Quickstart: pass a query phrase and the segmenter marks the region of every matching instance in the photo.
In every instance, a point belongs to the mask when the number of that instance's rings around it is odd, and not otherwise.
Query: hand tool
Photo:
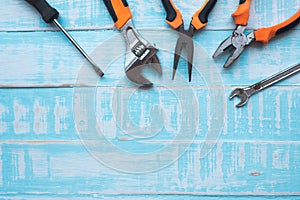
[[[213,59],[214,58],[226,51],[229,47],[233,47],[235,49],[231,56],[227,60],[223,68],[228,68],[232,63],[236,61],[241,54],[245,48],[247,46],[254,41],[262,42],[266,45],[270,39],[296,26],[300,21],[300,9],[291,17],[287,20],[277,25],[266,28],[261,28],[257,30],[253,31],[246,35],[244,32],[247,26],[248,21],[249,17],[250,4],[250,0],[240,0],[238,9],[231,15],[234,17],[235,23],[237,25],[231,36],[230,36],[222,42],[213,55]]]
[[[141,85],[147,87],[151,87],[153,84],[141,74],[143,66],[147,64],[157,71],[160,74],[162,74],[161,66],[158,58],[156,54],[159,49],[156,48],[142,37],[137,31],[134,26],[132,20],[132,14],[130,10],[129,6],[126,0],[103,0],[117,28],[122,31],[124,37],[126,42],[126,52],[127,50],[125,65],[125,71],[127,78],[136,84]]]
[[[287,78],[300,72],[300,63],[296,65],[295,65],[284,70],[274,75],[255,84],[251,86],[243,88],[237,88],[231,93],[230,98],[231,99],[234,97],[238,96],[241,100],[241,102],[235,106],[237,107],[241,107],[247,103],[250,97],[254,94],[259,92],[264,89],[273,85]]]
[[[194,45],[192,38],[197,30],[198,31],[206,26],[208,22],[208,16],[217,1],[218,0],[207,0],[201,8],[195,12],[190,23],[189,29],[187,30],[184,29],[184,24],[180,10],[176,8],[176,7],[172,0],[162,0],[162,2],[167,14],[166,21],[170,26],[178,32],[179,36],[176,44],[174,58],[172,80],[174,80],[175,74],[177,69],[180,56],[182,49],[184,48],[186,49],[188,65],[188,70],[189,82],[191,82],[192,70],[193,63]]]
[[[57,20],[59,16],[59,12],[54,8],[50,6],[48,2],[44,0],[24,0],[27,2],[35,8],[41,15],[44,21],[49,24],[50,23],[54,23],[64,34],[77,49],[86,59],[92,66],[96,73],[101,77],[105,74],[103,72],[95,63],[79,45],[72,37],[62,26]]]

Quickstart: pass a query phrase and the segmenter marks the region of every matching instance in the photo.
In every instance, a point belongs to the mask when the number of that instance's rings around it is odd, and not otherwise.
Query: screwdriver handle
[[[103,0],[104,3],[112,18],[114,22],[116,27],[119,29],[121,29],[127,22],[129,20],[132,18],[132,15],[128,4],[126,0]]]
[[[44,0],[24,0],[27,2],[31,5],[36,8],[36,9],[41,15],[43,19],[46,23],[52,23],[54,19],[57,19],[59,15],[59,12],[48,4],[48,2]]]
[[[178,28],[182,25],[183,25],[182,15],[178,8],[175,5],[172,0],[162,0],[163,8],[164,6],[167,15],[166,17],[166,21],[173,29],[177,29]]]
[[[199,30],[203,28],[207,25],[208,21],[208,16],[212,10],[215,5],[217,1],[218,0],[206,0],[206,1],[202,7],[198,10],[195,13],[192,18],[192,19],[191,23],[196,30]]]
[[[265,44],[273,37],[282,33],[296,26],[300,21],[300,10],[298,10],[294,15],[285,21],[277,25],[272,26],[267,28],[261,28],[255,31],[254,32],[256,41],[262,42]]]
[[[232,15],[233,19],[234,17],[235,23],[236,25],[240,25],[245,26],[248,24],[248,20],[250,15],[249,13],[250,7],[250,0],[240,0],[239,3],[239,5],[237,9]]]

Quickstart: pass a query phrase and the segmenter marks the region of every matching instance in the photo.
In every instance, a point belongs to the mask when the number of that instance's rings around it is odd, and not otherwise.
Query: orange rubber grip
[[[114,21],[115,25],[118,29],[120,29],[126,24],[128,20],[132,18],[132,14],[129,7],[127,2],[125,1],[127,0],[103,0],[110,14]]]
[[[241,25],[245,26],[247,25],[250,14],[249,15],[250,5],[250,0],[240,0],[240,1],[239,5],[237,9],[232,15],[233,19],[234,18],[236,26],[237,25]]]
[[[176,29],[182,25],[183,25],[182,15],[180,11],[179,10],[175,5],[172,0],[162,0],[162,2],[167,14],[166,21],[173,29]]]
[[[255,31],[254,32],[255,37],[256,41],[262,42],[265,44],[267,44],[269,40],[275,36],[276,35],[278,35],[296,26],[300,21],[300,10],[298,10],[294,15],[287,20],[277,25],[266,28],[261,28]]]
[[[208,16],[211,11],[216,3],[218,1],[216,0],[206,0],[206,1],[202,7],[198,10],[195,13],[192,17],[192,19],[191,23],[196,30],[199,30],[206,26],[208,22]]]

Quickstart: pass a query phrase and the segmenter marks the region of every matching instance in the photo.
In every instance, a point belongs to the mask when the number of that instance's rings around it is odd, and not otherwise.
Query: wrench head
[[[237,88],[233,91],[232,92],[230,96],[230,100],[231,99],[235,97],[239,97],[241,101],[239,101],[241,102],[236,105],[237,108],[238,106],[238,108],[243,106],[248,102],[249,98],[248,94],[247,93],[244,89],[240,88]]]
[[[152,68],[161,75],[162,73],[162,69],[158,58],[156,54],[158,50],[150,43],[143,38],[136,30],[133,25],[130,19],[122,28],[123,35],[126,41],[126,46],[127,50],[125,68],[125,73],[129,80],[138,85],[146,87],[150,87],[154,84],[142,75],[142,71],[143,67],[148,66]]]

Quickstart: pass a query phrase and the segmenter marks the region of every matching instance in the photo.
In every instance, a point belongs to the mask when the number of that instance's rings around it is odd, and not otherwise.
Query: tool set
[[[125,74],[132,82],[140,86],[150,87],[154,84],[142,75],[143,66],[147,65],[154,69],[158,74],[162,74],[162,69],[157,54],[158,49],[152,44],[146,40],[138,33],[133,24],[132,19],[132,14],[126,0],[103,0],[103,1],[117,28],[122,32],[126,42]],[[224,65],[227,68],[236,61],[246,47],[254,41],[262,42],[265,44],[272,38],[296,26],[300,21],[300,9],[295,14],[285,21],[277,25],[266,28],[261,28],[246,34],[244,33],[247,27],[249,16],[250,4],[250,0],[239,0],[239,5],[236,11],[231,15],[234,19],[236,26],[231,36],[224,40],[213,54],[213,59],[224,52],[230,47],[234,48],[233,53],[229,57]],[[178,65],[182,50],[185,49],[187,54],[188,70],[189,82],[191,81],[192,75],[194,48],[193,37],[195,33],[205,27],[208,22],[208,16],[218,0],[206,0],[202,8],[196,11],[192,17],[188,30],[185,30],[181,12],[176,7],[172,0],[161,0],[167,14],[166,21],[172,28],[178,32],[179,37],[176,44],[174,56],[172,79],[174,79]],[[246,104],[250,96],[268,87],[299,72],[300,70],[300,63],[249,87],[235,89],[230,95],[230,99],[237,96],[241,99],[240,103],[235,106],[240,107]],[[59,23],[57,19],[59,15],[58,11],[50,6],[45,0],[24,0],[36,8],[43,18],[46,23],[53,23],[61,30],[80,52],[90,63],[98,75],[102,77],[104,74],[101,70]]]

